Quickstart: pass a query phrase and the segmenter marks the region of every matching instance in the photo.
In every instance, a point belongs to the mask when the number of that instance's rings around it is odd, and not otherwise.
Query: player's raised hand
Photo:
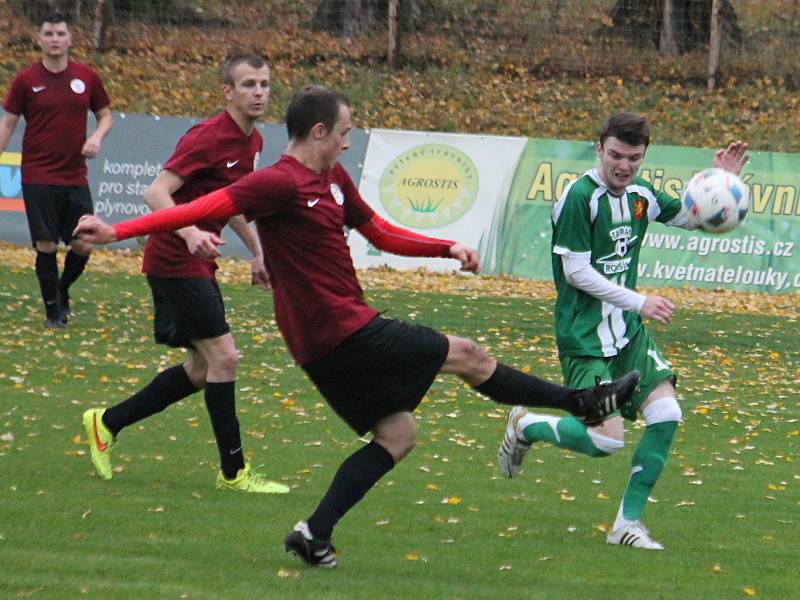
[[[477,274],[480,270],[479,256],[477,250],[457,243],[450,247],[450,256],[455,259],[459,260],[461,263],[461,271],[471,272]]]
[[[749,156],[746,152],[748,147],[747,143],[738,140],[730,144],[727,148],[718,150],[715,154],[713,166],[720,168],[738,175],[744,165],[749,160]]]
[[[83,215],[79,220],[78,224],[72,233],[74,237],[93,244],[105,244],[113,242],[117,240],[114,228],[97,217],[93,215]]]
[[[665,324],[670,324],[674,308],[674,304],[665,298],[653,295],[647,296],[640,312],[642,316],[659,322]]]

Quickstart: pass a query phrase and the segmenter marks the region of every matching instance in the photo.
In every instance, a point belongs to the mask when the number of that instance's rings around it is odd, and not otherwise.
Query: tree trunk
[[[709,57],[708,70],[707,91],[710,92],[714,89],[719,73],[721,34],[721,22],[720,18],[721,0],[713,0],[710,27],[711,27],[709,47]]]
[[[95,12],[94,35],[94,49],[101,52],[106,49],[106,42],[108,25],[107,4],[107,0],[96,0]],[[113,0],[108,0],[108,2],[113,2]]]
[[[659,43],[659,50],[661,54],[669,56],[674,56],[678,54],[678,48],[677,41],[675,36],[674,21],[673,0],[663,0],[663,11],[662,26]]]
[[[401,0],[389,0],[388,15],[388,37],[387,60],[390,67],[394,69],[399,68],[400,60],[400,35],[398,29],[398,5]]]
[[[352,37],[359,34],[374,31],[382,31],[386,29],[389,16],[389,8],[394,0],[320,0],[315,13],[314,28],[320,30],[345,37]],[[405,31],[414,30],[421,13],[420,0],[398,0],[397,5],[397,18],[398,28]]]
[[[666,54],[675,52],[679,54],[705,48],[710,39],[712,4],[714,0],[617,0],[609,15],[615,29],[626,35],[636,43],[656,47]],[[719,0],[720,26],[723,40],[732,45],[741,46],[743,42],[743,35],[730,0]]]

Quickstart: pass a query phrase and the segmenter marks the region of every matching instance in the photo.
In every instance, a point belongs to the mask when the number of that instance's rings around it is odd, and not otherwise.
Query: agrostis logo
[[[421,229],[438,228],[456,221],[467,213],[476,199],[478,187],[478,172],[472,160],[463,152],[453,147],[441,144],[425,144],[410,149],[400,154],[388,165],[380,179],[379,194],[382,205],[390,216],[403,225]]]

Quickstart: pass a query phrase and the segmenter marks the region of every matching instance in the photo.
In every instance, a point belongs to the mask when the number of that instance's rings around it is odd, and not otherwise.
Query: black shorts
[[[345,340],[336,348],[324,356],[305,364],[303,368],[336,413],[360,436],[371,430],[380,420],[394,413],[414,411],[439,373],[449,351],[449,342],[445,335],[427,327],[376,316],[373,320]]]
[[[147,281],[151,289],[154,305],[154,335],[156,343],[177,347],[194,348],[191,340],[216,338],[230,332],[230,328],[226,320],[223,300],[216,281],[204,278],[159,278],[147,276]]]
[[[58,243],[61,239],[66,245],[72,241],[72,233],[82,215],[87,214],[93,214],[93,206],[89,186],[79,186],[36,184],[23,184],[22,187],[25,209],[32,241],[35,246],[35,241],[48,241]]]

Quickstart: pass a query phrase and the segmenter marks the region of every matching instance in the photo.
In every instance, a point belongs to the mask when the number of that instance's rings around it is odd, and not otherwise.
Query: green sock
[[[527,442],[548,442],[558,447],[567,449],[594,457],[607,457],[609,453],[598,448],[590,436],[585,425],[574,417],[559,418],[541,415],[536,415],[537,421],[524,427],[522,434]]]
[[[634,521],[639,519],[643,511],[648,498],[660,475],[666,463],[669,451],[678,425],[677,421],[668,421],[647,426],[638,446],[632,457],[632,473],[623,496],[622,509],[622,516],[625,520]]]

